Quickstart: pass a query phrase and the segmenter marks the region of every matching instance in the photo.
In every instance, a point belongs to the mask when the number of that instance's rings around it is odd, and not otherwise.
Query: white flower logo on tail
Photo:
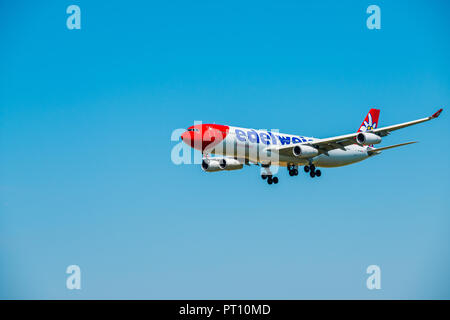
[[[375,129],[377,127],[377,123],[373,123],[372,116],[369,112],[368,117],[368,121],[364,121],[364,125],[361,126],[360,131],[365,132],[365,131],[369,131]]]

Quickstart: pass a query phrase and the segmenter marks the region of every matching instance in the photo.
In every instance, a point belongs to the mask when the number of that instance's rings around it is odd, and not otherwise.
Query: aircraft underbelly
[[[328,152],[328,155],[322,154],[315,158],[313,162],[320,167],[338,167],[347,165],[361,161],[367,158],[368,156],[367,152],[360,150],[344,150],[336,149]]]

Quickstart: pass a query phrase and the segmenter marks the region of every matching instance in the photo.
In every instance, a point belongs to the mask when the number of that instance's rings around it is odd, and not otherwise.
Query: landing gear
[[[270,186],[273,182],[273,184],[277,184],[279,180],[278,181],[278,177],[276,177],[268,176],[267,181]]]
[[[314,164],[310,164],[309,166],[307,165],[304,166],[304,170],[307,174],[309,172],[311,178],[318,177],[322,176],[321,175],[321,171],[315,168]]]
[[[267,166],[263,166],[265,172],[261,174],[261,176],[263,180],[267,180],[267,182],[269,185],[273,184],[277,184],[279,181],[278,177],[274,177],[270,171],[269,166],[265,165]]]
[[[298,168],[297,170],[298,166],[296,165],[288,165],[287,168],[290,176],[297,176],[298,174]]]
[[[289,170],[289,175],[292,176],[297,176],[298,174],[298,170],[296,169],[292,169],[294,170]]]

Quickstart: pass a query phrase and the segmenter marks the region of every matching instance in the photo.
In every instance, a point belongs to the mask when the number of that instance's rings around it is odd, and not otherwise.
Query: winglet
[[[436,118],[440,115],[443,110],[442,108],[440,109],[431,116],[432,119]]]

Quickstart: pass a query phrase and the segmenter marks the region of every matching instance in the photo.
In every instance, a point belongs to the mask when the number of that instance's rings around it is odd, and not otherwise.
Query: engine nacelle
[[[304,145],[296,145],[295,147],[294,145],[293,152],[294,156],[300,158],[309,158],[317,156],[319,153],[319,151],[315,148],[310,146]]]
[[[356,139],[357,143],[361,145],[368,145],[377,144],[381,142],[382,140],[383,139],[379,136],[375,134],[368,132],[361,132],[357,134]]]
[[[206,172],[213,172],[225,170],[233,170],[242,169],[243,167],[243,163],[242,163],[236,159],[232,158],[211,158],[209,159],[205,158],[203,159],[202,160],[202,170]]]
[[[213,159],[202,159],[202,163],[201,166],[203,171],[207,172],[211,172],[220,171],[222,170],[219,165],[219,160]]]
[[[228,170],[233,170],[242,169],[243,167],[243,162],[242,164],[239,160],[232,158],[221,158],[219,161],[219,166],[221,169]]]

